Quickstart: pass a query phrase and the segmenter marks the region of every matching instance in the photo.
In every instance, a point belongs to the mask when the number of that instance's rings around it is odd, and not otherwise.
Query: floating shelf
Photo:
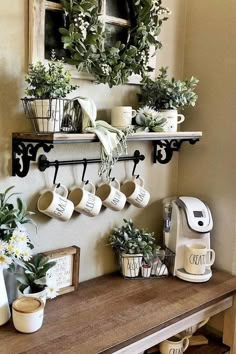
[[[36,161],[38,151],[41,147],[47,154],[54,146],[54,144],[85,143],[98,142],[96,135],[91,133],[81,134],[57,133],[45,133],[41,134],[33,133],[12,133],[12,175],[14,176],[25,177],[28,173],[31,161]],[[183,142],[188,142],[191,144],[195,144],[202,136],[202,132],[176,132],[146,133],[140,132],[138,133],[134,133],[127,138],[127,142],[144,141],[152,141],[154,146],[153,161],[154,163],[158,162],[164,164],[168,163],[171,159],[174,151],[179,151]]]

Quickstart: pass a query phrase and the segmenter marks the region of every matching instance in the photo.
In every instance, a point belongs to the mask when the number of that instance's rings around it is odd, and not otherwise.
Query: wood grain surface
[[[189,283],[173,277],[162,279],[128,280],[124,279],[118,274],[111,274],[81,283],[77,291],[47,301],[43,326],[39,331],[32,334],[25,334],[19,333],[15,330],[11,321],[0,328],[0,354],[17,354],[21,353],[28,354],[52,354],[57,353],[62,354],[67,353],[80,354],[111,353],[123,347],[163,328],[236,293],[236,277],[221,271],[214,271],[211,279],[205,283]]]

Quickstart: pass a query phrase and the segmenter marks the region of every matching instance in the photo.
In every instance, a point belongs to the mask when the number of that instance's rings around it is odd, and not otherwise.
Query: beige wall
[[[161,198],[175,194],[177,186],[177,157],[168,165],[152,165],[152,144],[147,142],[139,143],[130,143],[128,147],[129,155],[137,148],[146,155],[146,160],[137,167],[137,171],[145,178],[147,188],[151,193],[151,205],[142,211],[133,207],[126,207],[124,211],[118,213],[106,210],[94,219],[79,215],[75,215],[68,223],[61,223],[39,214],[36,208],[36,203],[40,190],[51,185],[53,176],[53,168],[49,169],[44,173],[38,171],[36,164],[32,164],[29,174],[23,179],[16,177],[11,177],[11,133],[15,131],[30,131],[31,127],[24,115],[21,105],[20,98],[24,96],[24,77],[26,73],[28,49],[27,39],[28,35],[28,0],[13,0],[14,6],[4,1],[0,2],[0,107],[0,191],[11,185],[16,185],[16,191],[20,191],[27,202],[30,210],[36,211],[34,218],[38,226],[38,235],[30,229],[31,237],[35,245],[35,252],[45,251],[72,245],[77,245],[81,247],[81,253],[80,280],[91,278],[113,270],[115,266],[113,253],[106,245],[107,236],[113,226],[121,224],[123,217],[134,219],[139,227],[146,227],[161,234],[162,217],[161,212]],[[185,10],[185,0],[172,1],[165,1],[173,12],[170,21],[162,26],[164,30],[162,37],[165,42],[168,38],[168,45],[162,52],[158,61],[158,65],[169,65],[172,72],[181,75],[183,67],[183,33],[182,15]],[[83,81],[79,82],[80,88],[76,94],[87,95],[93,98],[99,110],[99,116],[109,120],[110,107],[121,104],[137,105],[136,94],[138,87],[129,85],[110,89],[104,85],[96,85]],[[99,144],[65,145],[57,146],[48,154],[49,160],[60,159],[67,159],[99,156]],[[80,180],[82,171],[81,166],[75,169],[69,166],[60,168],[57,179],[68,187]],[[132,169],[132,163],[122,163],[115,166],[113,174],[121,181],[130,176]],[[89,165],[86,176],[98,184],[97,166]]]
[[[235,141],[236,123],[235,117],[236,107],[235,91],[236,73],[235,69],[236,43],[234,39],[236,35],[235,19],[236,7],[236,2],[232,0],[223,1],[219,0],[192,0],[187,2],[187,14],[184,71],[187,77],[194,75],[200,79],[198,90],[199,98],[196,107],[185,112],[187,117],[186,122],[183,126],[183,130],[203,130],[203,139],[193,147],[185,146],[180,156],[179,171],[179,194],[186,194],[198,196],[208,203],[212,211],[214,222],[214,228],[211,235],[212,245],[216,252],[216,266],[222,269],[235,272],[235,264],[232,263],[235,250],[235,182],[236,178],[235,151],[236,145]]]

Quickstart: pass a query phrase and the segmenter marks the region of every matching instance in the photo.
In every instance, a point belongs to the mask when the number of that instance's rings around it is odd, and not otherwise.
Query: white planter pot
[[[166,120],[166,122],[163,128],[165,132],[177,132],[178,126],[178,124],[182,123],[185,119],[184,115],[178,113],[176,109],[171,109],[169,110],[160,110],[159,113],[159,117],[167,119]]]
[[[141,254],[133,254],[135,255],[129,254],[124,254],[124,252],[121,256],[121,264],[122,274],[126,277],[137,277],[139,274],[140,269],[142,262],[143,255]]]
[[[38,131],[43,133],[48,132],[60,132],[60,127],[63,115],[63,100],[56,99],[48,100],[50,99],[40,100],[40,99],[34,101],[34,113],[37,118],[36,122]]]
[[[6,323],[10,318],[11,316],[8,300],[5,284],[5,282],[3,274],[3,270],[0,270],[0,325],[2,325]]]
[[[13,319],[13,323],[16,329],[17,330],[24,333],[31,333],[36,331],[41,328],[43,322],[44,312],[44,304],[42,300],[35,298],[29,298],[23,297],[23,298],[15,300],[12,306]]]
[[[149,278],[151,274],[151,268],[152,270],[151,266],[149,267],[142,266],[141,271],[142,277]]]
[[[44,305],[46,304],[46,300],[47,296],[46,289],[43,290],[37,293],[29,293],[29,287],[25,288],[23,292],[20,290],[20,286],[18,286],[17,289],[17,298],[28,297],[37,298],[43,301]]]

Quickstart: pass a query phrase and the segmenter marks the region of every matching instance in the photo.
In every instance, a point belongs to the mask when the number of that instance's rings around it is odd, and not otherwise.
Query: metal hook
[[[111,167],[109,170],[108,176],[108,180],[112,182],[115,180],[115,177],[110,177],[110,176],[112,169]]]
[[[89,180],[86,180],[84,179],[86,170],[87,168],[87,159],[84,158],[83,161],[84,168],[83,169],[82,178],[82,182],[86,183],[85,184],[85,185],[89,183]]]
[[[137,165],[138,164],[140,159],[139,160],[140,153],[137,149],[134,154],[134,158],[133,162],[134,160],[134,165],[132,173],[132,177],[133,175],[136,179],[139,178],[139,174],[137,175],[135,175],[135,172]]]
[[[56,179],[59,167],[59,163],[58,160],[55,160],[55,171],[53,180],[53,184],[58,186],[57,187],[57,188],[60,187],[60,183],[56,183]]]

